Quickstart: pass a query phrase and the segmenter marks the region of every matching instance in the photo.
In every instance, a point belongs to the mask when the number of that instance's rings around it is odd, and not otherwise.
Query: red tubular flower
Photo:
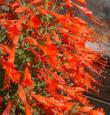
[[[83,106],[79,108],[79,111],[84,113],[88,113],[89,112],[94,108],[90,106]]]
[[[9,101],[7,106],[2,114],[2,115],[6,115],[11,113],[10,112],[13,106],[13,101]]]
[[[0,98],[0,106],[3,102],[3,99],[1,95]]]
[[[3,50],[4,53],[9,54],[10,54],[10,50],[8,46],[0,44],[0,49]]]
[[[41,20],[37,17],[39,16],[32,16],[29,23],[31,27],[32,26],[35,30],[37,30],[41,22]]]
[[[96,110],[91,110],[90,113],[90,115],[105,115],[105,114],[102,108],[100,108]]]
[[[26,113],[26,115],[32,115],[31,110],[30,112],[30,107],[27,102],[26,99],[26,97],[23,87],[20,85],[18,89],[18,94],[22,101],[25,107]]]
[[[24,72],[24,78],[22,82],[22,84],[24,87],[28,87],[26,86],[32,87],[33,86],[33,82],[31,76],[28,66],[26,66]]]
[[[18,13],[22,13],[29,10],[29,8],[25,6],[21,6],[21,7],[15,9],[15,12]]]
[[[86,0],[75,0],[78,2],[83,5],[86,5]]]

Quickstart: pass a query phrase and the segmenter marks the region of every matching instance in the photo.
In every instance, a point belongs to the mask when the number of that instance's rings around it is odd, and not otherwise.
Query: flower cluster
[[[3,111],[2,115],[12,114],[12,112],[24,114],[24,111],[28,115],[36,114],[55,115],[70,115],[75,114],[79,115],[82,113],[89,115],[104,115],[104,112],[102,108],[95,109],[93,105],[92,106],[83,92],[93,91],[98,93],[97,87],[101,85],[101,74],[104,69],[106,65],[106,59],[104,59],[102,54],[87,47],[86,46],[86,42],[96,43],[98,39],[96,33],[88,26],[87,22],[77,16],[76,9],[78,9],[86,15],[93,22],[95,18],[90,10],[86,7],[87,5],[86,0],[75,0],[74,2],[70,0],[62,0],[64,1],[56,0],[11,0],[7,2],[3,2],[4,8],[1,9],[0,18],[0,60],[1,70],[3,74],[0,79],[0,83],[4,81],[0,87],[0,91],[1,95],[0,100],[0,105],[4,105]],[[98,74],[100,76],[95,78],[92,73]]]

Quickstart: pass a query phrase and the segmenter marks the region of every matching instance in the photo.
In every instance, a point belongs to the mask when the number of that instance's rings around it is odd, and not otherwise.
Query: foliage
[[[0,19],[0,63],[1,67],[0,69],[1,73],[0,80],[1,85],[0,86],[0,109],[2,106],[2,115],[12,114],[13,115],[19,113],[19,115],[32,115],[39,115],[43,114],[48,115],[64,115],[79,114],[83,113],[93,115],[105,115],[102,108],[95,109],[93,105],[92,106],[83,92],[93,91],[98,93],[97,88],[100,84],[101,77],[96,78],[92,75],[92,71],[100,76],[101,76],[101,73],[105,67],[106,63],[106,59],[104,59],[102,54],[91,49],[86,47],[86,42],[88,41],[94,43],[98,41],[97,35],[88,25],[86,21],[76,16],[76,8],[83,12],[86,16],[96,23],[98,22],[91,12],[86,6],[87,5],[85,0],[76,0],[73,2],[70,0],[56,1],[58,0],[10,0],[6,2],[4,1],[0,3],[0,4],[5,6],[1,8]]]

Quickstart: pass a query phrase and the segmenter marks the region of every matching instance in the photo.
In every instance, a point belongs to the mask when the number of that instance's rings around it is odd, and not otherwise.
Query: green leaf
[[[79,104],[76,104],[76,105],[72,107],[71,113],[73,114],[78,112]]]

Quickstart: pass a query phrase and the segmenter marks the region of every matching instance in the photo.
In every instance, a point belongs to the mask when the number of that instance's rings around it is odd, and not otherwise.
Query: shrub
[[[76,9],[78,9],[84,13],[91,21],[95,21],[95,17],[93,17],[92,13],[86,6],[85,0],[76,0],[73,2],[70,0],[56,1],[58,0],[17,0],[15,1],[11,0],[6,2],[4,1],[1,8],[0,19],[0,63],[1,67],[0,86],[0,95],[1,93],[0,102],[0,106],[2,115],[13,114],[39,115],[45,114],[46,115],[64,115],[79,114],[83,113],[93,115],[98,115],[100,114],[105,115],[102,108],[95,109],[84,94],[84,92],[93,91],[98,93],[97,88],[100,84],[101,77],[94,77],[92,73],[95,73],[101,76],[101,72],[105,67],[106,63],[106,59],[104,59],[102,54],[87,47],[86,46],[86,42],[90,42],[95,43],[98,41],[97,34],[88,26],[87,22],[80,18],[76,16]]]

